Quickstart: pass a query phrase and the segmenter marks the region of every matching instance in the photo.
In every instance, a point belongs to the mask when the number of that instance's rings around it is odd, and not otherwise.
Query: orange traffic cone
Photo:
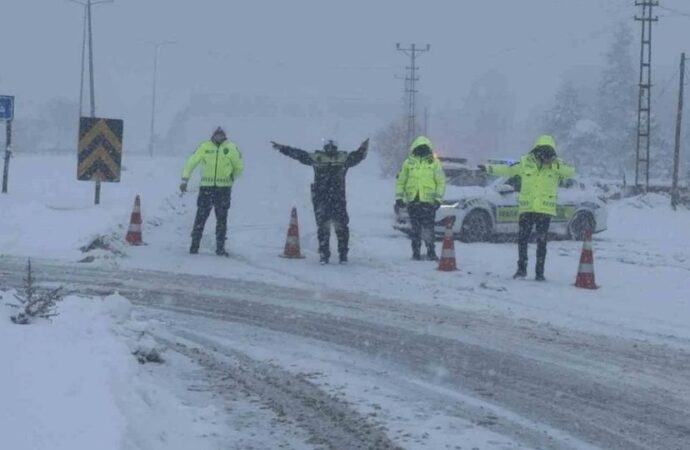
[[[142,220],[141,213],[140,198],[138,194],[135,199],[133,210],[131,216],[130,224],[126,236],[126,240],[129,244],[134,245],[143,245],[142,234]]]
[[[592,232],[588,231],[585,236],[579,267],[576,279],[575,286],[579,288],[592,289],[597,289],[598,287],[595,282],[595,278],[593,262],[592,239]]]
[[[455,222],[455,216],[449,216],[446,220],[446,227],[438,269],[440,271],[456,271],[457,269],[454,244],[453,230],[453,226]]]
[[[304,258],[300,250],[299,229],[298,225],[297,210],[293,207],[291,214],[291,218],[283,255],[279,255],[282,257],[292,259],[300,259]]]

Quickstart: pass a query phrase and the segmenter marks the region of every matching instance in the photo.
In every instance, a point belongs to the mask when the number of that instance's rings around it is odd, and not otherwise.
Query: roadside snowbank
[[[199,418],[215,413],[204,407],[184,406],[175,395],[157,382],[156,371],[171,369],[139,364],[131,353],[138,348],[153,345],[146,337],[146,324],[130,320],[131,306],[124,298],[115,295],[104,299],[68,297],[59,305],[60,314],[51,321],[40,320],[30,325],[14,325],[9,320],[12,310],[4,306],[0,315],[0,349],[4,362],[0,375],[0,434],[3,448],[28,450],[123,449],[197,449],[216,448],[205,437],[221,431]],[[13,292],[0,293],[3,305],[12,298]]]

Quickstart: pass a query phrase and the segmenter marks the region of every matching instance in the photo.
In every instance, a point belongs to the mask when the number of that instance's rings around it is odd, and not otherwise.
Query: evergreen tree
[[[546,115],[544,122],[544,132],[553,135],[559,143],[566,144],[570,139],[576,124],[583,118],[584,112],[584,107],[580,101],[580,97],[573,83],[569,81],[564,81],[556,94],[553,105]]]
[[[635,145],[635,133],[637,122],[637,112],[639,88],[637,84],[638,73],[634,66],[632,52],[633,34],[628,25],[620,24],[615,30],[612,43],[606,55],[606,65],[599,84],[595,118],[603,133],[601,156],[613,167],[624,165],[630,168],[630,162],[634,163]]]

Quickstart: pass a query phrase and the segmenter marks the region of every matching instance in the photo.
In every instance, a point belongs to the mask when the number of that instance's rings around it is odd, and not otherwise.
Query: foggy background
[[[638,83],[640,24],[632,19],[642,11],[632,0],[431,0],[424,2],[404,0],[294,0],[290,1],[164,0],[119,0],[93,7],[97,116],[125,119],[125,154],[148,152],[154,41],[173,41],[177,44],[159,48],[156,154],[187,154],[219,124],[245,152],[265,152],[271,139],[306,148],[320,147],[322,138],[336,138],[345,149],[354,149],[365,137],[372,137],[404,115],[403,79],[409,60],[394,45],[431,44],[431,51],[420,56],[419,108],[420,131],[424,131],[424,109],[429,110],[428,133],[443,154],[465,156],[476,162],[491,156],[517,156],[528,150],[536,132],[554,132],[546,122],[564,82],[571,81],[585,110],[581,116],[598,124],[598,133],[606,132],[595,103],[617,29],[624,24],[630,33],[630,72],[620,76]],[[0,65],[0,94],[16,95],[15,152],[75,151],[83,18],[83,6],[63,0],[1,0],[2,59]],[[659,160],[672,159],[680,51],[690,50],[690,3],[684,0],[662,0],[653,30],[653,111],[660,139],[655,150]],[[575,159],[580,152],[560,138],[560,152]],[[637,108],[637,86],[627,99]],[[684,138],[686,154],[690,141],[686,119]],[[634,156],[634,146],[614,151]],[[609,175],[620,176],[619,166]],[[84,108],[88,114],[88,89]]]

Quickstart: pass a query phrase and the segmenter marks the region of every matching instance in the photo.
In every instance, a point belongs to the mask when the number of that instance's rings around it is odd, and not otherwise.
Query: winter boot
[[[193,239],[190,247],[189,252],[191,254],[198,254],[199,250],[200,242],[199,240]]]
[[[524,264],[518,263],[518,268],[513,277],[515,279],[524,279],[527,275],[526,264]]]
[[[427,260],[430,261],[438,261],[439,259],[437,255],[436,254],[434,247],[431,247],[427,249]]]
[[[324,254],[322,254],[320,255],[320,259],[319,261],[321,265],[325,265],[329,264],[329,256]]]
[[[421,242],[419,241],[414,241],[413,239],[412,244],[412,260],[417,261],[421,261]]]
[[[545,258],[539,258],[538,256],[535,271],[535,275],[536,273],[535,280],[538,281],[545,281],[544,273],[545,263]]]
[[[346,253],[341,253],[339,256],[339,263],[342,265],[346,265],[348,262],[348,257]]]
[[[224,240],[220,241],[221,240],[217,241],[216,255],[221,256],[228,257],[229,255],[225,248],[225,242]]]

